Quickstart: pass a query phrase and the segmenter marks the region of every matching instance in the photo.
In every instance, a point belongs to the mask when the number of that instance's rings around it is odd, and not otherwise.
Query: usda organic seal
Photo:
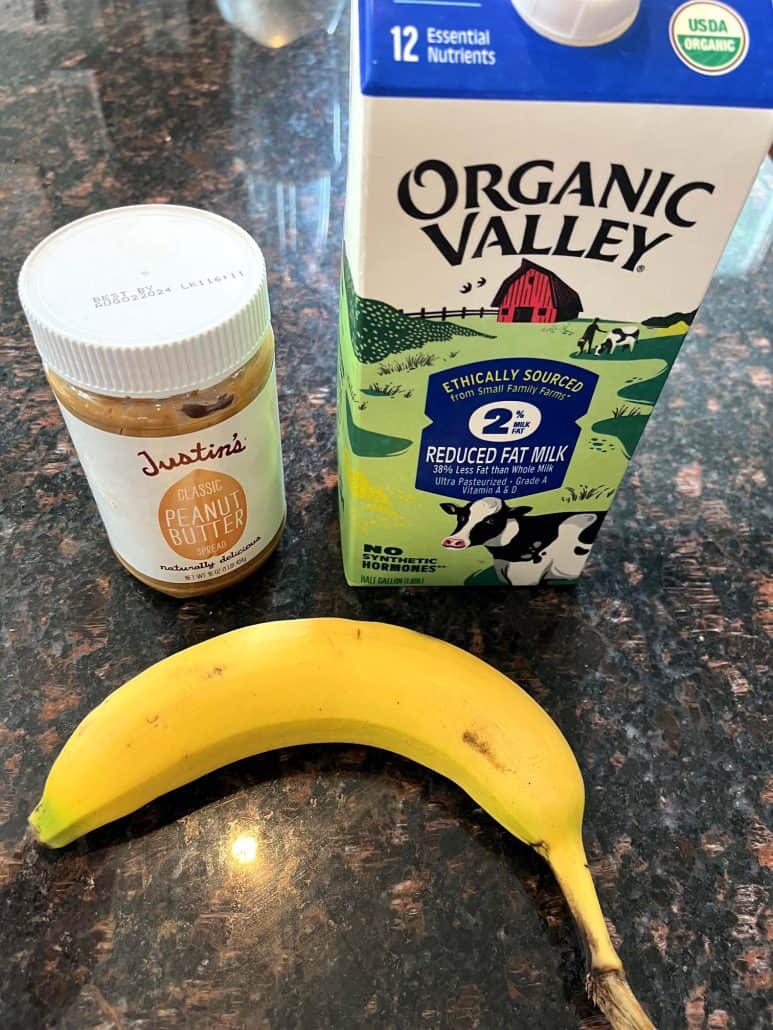
[[[748,30],[746,24],[737,12],[724,4],[713,2],[696,2],[692,0],[677,9],[670,20],[670,37],[673,48],[679,57],[687,66],[700,73],[710,75],[724,74],[736,68],[745,58],[748,48]]]

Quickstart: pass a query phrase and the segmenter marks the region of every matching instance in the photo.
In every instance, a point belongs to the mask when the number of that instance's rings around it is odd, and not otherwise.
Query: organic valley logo
[[[146,450],[142,450],[136,453],[147,463],[140,469],[144,475],[150,477],[155,477],[162,471],[166,471],[200,462],[210,461],[241,453],[246,450],[246,443],[238,437],[238,433],[233,433],[231,441],[222,445],[209,444],[205,445],[198,441],[188,451],[180,451],[165,458],[155,458]]]
[[[507,170],[494,162],[465,166],[458,172],[442,159],[427,159],[405,173],[398,184],[397,199],[404,213],[422,223],[421,230],[451,266],[459,266],[466,260],[480,258],[493,251],[506,255],[558,255],[619,264],[626,271],[635,271],[644,257],[675,235],[673,231],[658,231],[651,221],[656,218],[677,231],[695,226],[705,195],[714,193],[716,185],[703,181],[680,181],[674,173],[646,168],[631,174],[624,165],[613,163],[600,168],[582,159],[570,171],[559,172],[551,159],[531,160]],[[543,217],[546,210],[566,203],[594,212],[595,217],[581,213],[564,213],[558,226]],[[610,207],[617,212],[621,207],[636,218],[624,219],[599,215]],[[458,219],[445,217],[461,209],[466,212],[459,229]]]

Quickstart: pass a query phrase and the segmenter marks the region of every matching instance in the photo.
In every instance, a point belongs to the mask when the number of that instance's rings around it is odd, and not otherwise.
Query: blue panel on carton
[[[765,108],[773,101],[773,5],[767,0],[738,0],[729,8],[741,16],[748,30],[747,55],[727,74],[700,74],[681,60],[672,45],[669,32],[670,19],[679,5],[672,0],[644,0],[634,24],[613,42],[598,46],[568,46],[550,41],[528,28],[509,0],[360,0],[361,87],[367,95],[623,103],[654,103]]]
[[[457,366],[451,375],[446,371],[429,375],[425,413],[431,423],[423,430],[415,487],[438,495],[447,493],[449,475],[453,473],[455,494],[466,500],[484,495],[508,499],[555,489],[563,485],[580,431],[578,420],[586,414],[599,376],[595,372],[553,360],[512,358]],[[481,403],[481,392],[489,390],[490,403]],[[539,401],[539,408],[530,399]]]

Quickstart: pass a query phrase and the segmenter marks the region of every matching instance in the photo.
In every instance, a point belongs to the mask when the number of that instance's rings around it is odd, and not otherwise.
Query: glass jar
[[[263,564],[278,545],[286,522],[274,361],[264,262],[259,248],[241,228],[210,213],[167,205],[149,205],[104,212],[75,222],[44,240],[29,257],[20,275],[20,294],[50,383],[88,479],[118,561],[143,583],[176,598],[210,593],[241,580]]]

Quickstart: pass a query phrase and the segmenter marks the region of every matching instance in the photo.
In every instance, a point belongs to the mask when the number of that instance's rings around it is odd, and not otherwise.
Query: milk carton
[[[519,585],[572,581],[579,577],[772,137],[773,14],[768,0],[738,0],[734,3],[610,0],[363,0],[354,4],[350,154],[340,317],[339,390],[340,509],[346,577],[352,585]]]

